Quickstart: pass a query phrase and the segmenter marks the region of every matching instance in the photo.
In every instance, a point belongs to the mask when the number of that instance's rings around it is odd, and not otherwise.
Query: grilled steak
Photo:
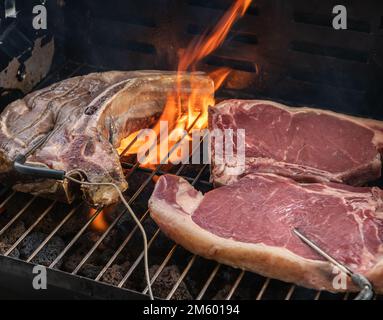
[[[224,159],[221,163],[214,163],[215,156],[221,156],[212,147],[212,180],[217,184],[227,184],[237,181],[240,177],[252,172],[260,172],[273,173],[294,178],[300,181],[328,181],[339,182],[354,185],[361,185],[368,181],[374,180],[380,177],[381,171],[381,160],[380,155],[383,145],[383,123],[375,120],[358,118],[317,109],[303,108],[293,108],[272,102],[255,100],[251,101],[237,100],[227,100],[210,109],[209,129],[234,129],[234,137],[236,129],[245,129],[246,142],[245,151],[246,157],[245,168],[239,174],[229,170],[239,165],[234,161],[229,162]]]
[[[289,178],[268,174],[250,174],[236,182],[211,191],[203,195],[197,191],[184,179],[173,175],[162,176],[158,181],[149,203],[151,215],[161,229],[172,239],[194,253],[232,266],[256,272],[262,275],[321,290],[337,291],[342,290],[333,286],[332,282],[335,276],[332,266],[306,245],[292,232],[293,228],[297,228],[334,257],[354,270],[363,274],[372,282],[377,292],[383,293],[383,192],[379,188],[355,187],[333,183],[299,183]],[[346,290],[357,290],[350,282]]]
[[[11,103],[2,113],[0,119],[0,181],[5,184],[12,185],[15,190],[53,198],[69,202],[75,198],[77,188],[66,181],[62,182],[49,179],[38,179],[16,173],[13,168],[13,162],[18,155],[27,153],[43,137],[49,134],[49,139],[26,159],[28,163],[40,166],[67,171],[80,168],[86,172],[88,180],[92,182],[115,182],[122,191],[128,187],[116,151],[122,138],[139,129],[149,127],[156,122],[163,110],[167,97],[177,89],[177,81],[180,80],[181,95],[191,94],[190,75],[186,73],[179,76],[174,72],[151,71],[113,72],[94,73],[65,80],[29,94],[25,98]],[[111,187],[83,187],[83,194],[91,205],[107,205],[118,201],[118,193]],[[200,89],[212,95],[214,90],[212,81],[202,74],[193,74],[193,80],[201,83]]]

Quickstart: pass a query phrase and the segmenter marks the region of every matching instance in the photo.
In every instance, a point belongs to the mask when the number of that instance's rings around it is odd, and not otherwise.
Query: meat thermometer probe
[[[352,282],[358,286],[361,290],[354,300],[371,300],[374,294],[371,284],[367,278],[360,274],[354,272],[349,268],[338,261],[319,247],[319,246],[309,239],[304,235],[296,228],[294,228],[293,231],[303,242],[324,258],[337,267],[351,278]]]

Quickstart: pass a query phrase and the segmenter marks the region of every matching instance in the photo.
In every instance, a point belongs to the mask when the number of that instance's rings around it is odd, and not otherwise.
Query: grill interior
[[[383,12],[383,2],[371,1],[349,4],[349,30],[337,33],[330,28],[331,9],[336,3],[332,1],[302,1],[262,0],[254,2],[246,14],[233,28],[223,46],[203,61],[199,69],[208,71],[217,66],[229,66],[235,70],[217,94],[218,100],[231,97],[244,98],[268,98],[292,104],[319,106],[342,112],[383,119],[382,90],[383,23],[379,12]],[[65,282],[80,284],[77,291],[104,297],[147,297],[147,288],[144,280],[142,242],[140,234],[126,211],[120,205],[103,213],[99,210],[90,215],[85,203],[78,202],[71,206],[18,193],[4,187],[0,192],[0,250],[3,261],[22,261],[47,265],[54,274],[56,287],[66,287]],[[175,69],[177,61],[176,52],[218,19],[232,2],[224,0],[172,0],[112,1],[82,1],[73,2],[57,1],[48,4],[56,46],[54,62],[50,72],[34,89],[38,89],[68,77],[113,69],[129,70],[138,69]],[[204,193],[211,189],[208,166],[185,165],[173,166],[162,165],[153,170],[140,167],[133,161],[123,163],[130,187],[126,194],[128,201],[143,223],[149,239],[149,258],[154,295],[159,298],[170,299],[352,299],[354,294],[334,294],[311,290],[228,267],[193,255],[166,238],[151,219],[147,210],[147,202],[152,192],[156,176],[169,172],[185,177]],[[106,221],[107,228],[99,232],[93,225],[102,218]],[[11,265],[6,262],[0,269],[9,273]]]
[[[248,11],[232,28],[224,44],[205,59],[198,68],[202,70],[210,70],[218,66],[231,67],[234,71],[226,82],[221,94],[226,97],[251,98],[267,98],[298,105],[311,105],[342,112],[378,118],[382,118],[382,100],[383,32],[382,21],[383,3],[373,0],[355,2],[347,1],[343,3],[348,11],[348,30],[334,31],[332,27],[332,9],[338,2],[329,0],[308,2],[301,0],[284,1],[280,0],[254,0]],[[67,5],[64,21],[78,32],[75,38],[71,37],[66,44],[67,53],[78,61],[84,61],[89,64],[119,69],[177,69],[177,49],[186,47],[193,38],[214,25],[232,3],[232,0],[145,0],[138,3],[133,1],[110,1],[103,3],[96,1],[80,1],[81,5]],[[66,29],[61,29],[64,39]],[[79,12],[87,12],[86,18]]]
[[[128,214],[122,207],[107,212],[108,228],[104,231],[93,230],[92,223],[100,214],[100,210],[95,212],[90,217],[86,214],[89,210],[84,203],[77,203],[71,206],[3,189],[1,194],[0,239],[9,243],[1,249],[4,257],[16,257],[25,261],[37,263],[56,269],[116,286],[124,290],[131,290],[138,293],[147,294],[143,271],[143,257],[141,237]],[[355,294],[334,294],[311,290],[228,267],[193,255],[166,238],[151,219],[147,210],[147,201],[153,189],[154,182],[153,177],[169,172],[185,177],[200,190],[205,192],[212,188],[209,182],[209,166],[184,165],[174,166],[160,165],[154,170],[139,167],[137,163],[132,162],[128,163],[123,162],[130,188],[126,194],[130,204],[143,223],[148,236],[150,249],[149,254],[154,294],[159,298],[170,299],[351,299]],[[91,66],[69,61],[47,76],[39,86],[43,87],[60,79],[99,70]]]

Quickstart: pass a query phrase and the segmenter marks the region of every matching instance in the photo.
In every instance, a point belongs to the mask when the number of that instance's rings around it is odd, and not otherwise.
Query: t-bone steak
[[[195,189],[183,178],[172,175],[164,175],[158,181],[149,202],[151,215],[163,232],[176,242],[196,254],[229,265],[258,273],[265,276],[320,290],[342,291],[332,285],[335,276],[333,266],[305,244],[293,233],[293,228],[297,228],[304,234],[339,261],[367,277],[373,284],[377,292],[383,293],[383,192],[377,187],[356,187],[334,183],[300,183],[289,178],[266,174],[250,174],[235,183],[215,189],[203,195]],[[358,290],[351,282],[346,290]]]
[[[211,130],[218,129],[234,129],[234,141],[236,141],[236,129],[245,129],[245,163],[237,173],[234,169],[241,166],[235,161],[226,161],[212,143],[212,179],[216,185],[225,185],[236,181],[247,173],[256,172],[274,173],[280,175],[287,176],[299,181],[311,182],[329,181],[349,184],[357,186],[379,178],[381,173],[381,159],[380,155],[383,145],[383,122],[375,120],[359,118],[322,110],[309,108],[295,108],[269,101],[255,100],[226,100],[211,108],[209,115],[209,126]],[[215,159],[224,159],[219,164]]]
[[[29,94],[25,97],[8,105],[0,116],[0,183],[13,186],[14,190],[53,198],[70,202],[76,197],[78,187],[67,181],[58,181],[50,179],[39,179],[35,177],[18,174],[13,167],[13,162],[17,156],[26,154],[43,137],[50,136],[45,143],[27,157],[26,161],[35,165],[65,171],[80,169],[86,172],[88,180],[92,182],[114,182],[122,190],[126,189],[127,185],[116,149],[120,144],[121,140],[133,132],[143,128],[148,128],[156,122],[161,114],[169,96],[174,94],[179,87],[181,96],[191,94],[191,74],[185,73],[178,75],[174,72],[156,71],[140,71],[122,72],[113,71],[101,73],[94,73],[65,80]],[[107,186],[83,187],[83,195],[91,205],[108,205],[118,201],[118,194],[114,188]],[[193,86],[197,89],[196,95],[213,97],[214,85],[211,79],[200,73],[194,73],[193,78]]]

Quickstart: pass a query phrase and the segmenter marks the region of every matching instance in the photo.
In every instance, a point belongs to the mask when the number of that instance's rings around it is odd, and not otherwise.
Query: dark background
[[[236,23],[224,44],[199,65],[199,69],[208,71],[218,66],[227,66],[235,69],[219,93],[220,98],[268,98],[294,105],[308,105],[363,116],[383,119],[383,2],[378,0],[339,1],[323,0],[254,0],[245,16]],[[116,0],[103,1],[85,0],[48,0],[46,4],[48,11],[48,34],[55,38],[55,62],[51,70],[63,65],[66,60],[93,66],[91,71],[115,69],[125,70],[142,69],[176,69],[178,49],[185,47],[193,37],[212,27],[231,4],[233,0],[142,0],[138,1]],[[348,30],[334,30],[332,26],[332,7],[338,4],[345,5],[348,11]],[[25,26],[30,22],[32,6],[40,1],[15,1],[19,11],[19,19],[26,18]],[[1,59],[1,65],[6,65],[7,59]]]

